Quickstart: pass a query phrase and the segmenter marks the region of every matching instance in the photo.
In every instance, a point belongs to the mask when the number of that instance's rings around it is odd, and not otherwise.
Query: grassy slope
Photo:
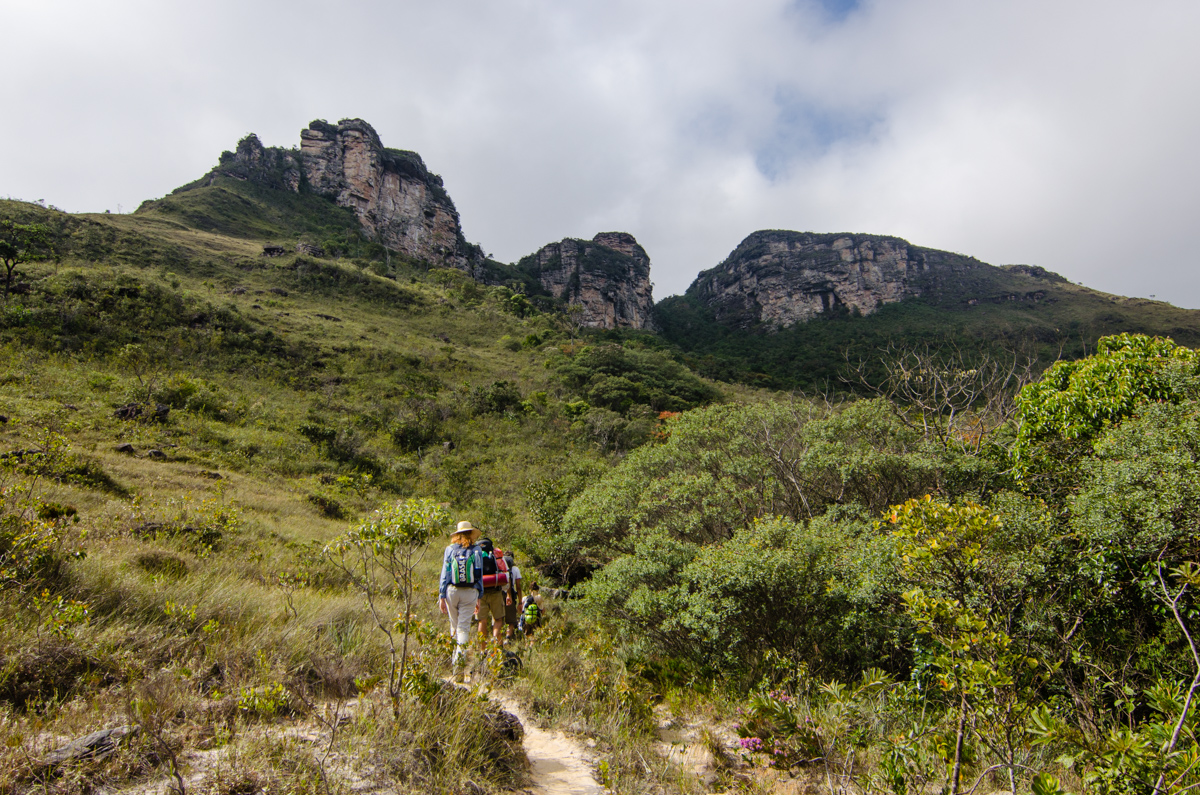
[[[378,262],[259,256],[264,242],[283,244],[334,228],[340,211],[301,219],[254,193],[215,185],[166,198],[133,215],[70,216],[22,203],[0,202],[0,216],[45,223],[57,234],[59,259],[20,267],[29,293],[11,296],[0,321],[0,451],[38,449],[48,429],[63,435],[82,479],[63,469],[36,481],[34,503],[68,505],[79,518],[62,526],[64,544],[84,535],[87,554],[44,582],[55,593],[90,605],[89,621],[59,636],[47,628],[55,609],[10,589],[1,603],[0,667],[9,672],[0,690],[1,788],[37,788],[32,757],[60,738],[124,720],[125,700],[164,668],[180,706],[171,734],[186,747],[221,733],[202,685],[211,670],[221,669],[217,696],[229,697],[300,677],[328,696],[349,678],[380,671],[382,648],[357,599],[315,550],[380,502],[411,495],[435,496],[506,543],[534,530],[523,496],[524,484],[574,465],[580,459],[605,460],[562,411],[567,395],[544,363],[567,333],[552,316],[517,317],[504,311],[499,291],[395,261],[382,277]],[[233,715],[245,733],[246,767],[293,778],[313,766],[308,750],[279,749],[255,732],[263,717],[243,710]],[[61,792],[75,791],[81,781],[134,781],[164,775],[163,761],[146,739],[134,755],[50,782]],[[527,412],[477,415],[470,410],[470,392],[501,380],[514,381],[523,395],[546,392],[547,398]],[[118,420],[113,411],[128,400],[192,388],[205,400],[173,410],[164,424]],[[421,450],[405,451],[392,442],[395,423],[420,409],[446,418]],[[463,776],[512,786],[510,775],[483,756],[463,763]],[[418,618],[439,629],[428,569],[421,574]],[[314,424],[337,434],[337,447],[313,443],[299,429]],[[363,749],[395,743],[357,724]],[[135,344],[149,357],[135,372],[122,349]],[[295,590],[278,585],[278,574],[301,576],[312,584]],[[32,482],[18,467],[0,473],[9,487]],[[434,643],[425,662],[436,672],[445,652]],[[515,345],[532,334],[548,341],[543,349]],[[206,529],[223,534],[211,549],[198,540]],[[566,704],[554,691],[545,703]],[[115,451],[128,441],[135,455]],[[559,670],[545,687],[568,675]]]
[[[656,307],[656,318],[664,337],[684,350],[693,366],[708,376],[781,388],[819,388],[827,384],[838,385],[847,357],[852,361],[876,359],[889,344],[910,345],[948,341],[969,347],[991,349],[1032,347],[1043,361],[1082,356],[1091,350],[1098,337],[1127,330],[1169,336],[1188,347],[1200,343],[1200,312],[1174,307],[1164,302],[1114,296],[1059,280],[989,266],[958,273],[952,282],[935,283],[923,296],[884,306],[866,318],[840,314],[817,319],[776,332],[764,328],[734,329],[714,321],[712,313],[690,293],[665,299]]]

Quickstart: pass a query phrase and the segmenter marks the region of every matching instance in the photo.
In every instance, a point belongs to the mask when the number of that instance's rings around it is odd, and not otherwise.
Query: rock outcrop
[[[777,329],[786,328],[833,310],[870,314],[883,305],[921,294],[929,286],[959,270],[981,267],[983,263],[959,255],[915,247],[899,238],[854,234],[819,234],[772,230],[751,233],[719,266],[700,274],[687,292],[711,308],[719,322],[743,328],[761,323]]]
[[[344,119],[336,125],[314,120],[301,134],[301,158],[308,188],[353,210],[365,230],[386,247],[432,263],[472,271],[480,257],[476,248],[467,245],[461,231],[459,216],[438,175],[430,173],[418,153],[385,148],[372,126],[360,119]]]
[[[618,232],[597,234],[591,241],[570,238],[547,245],[534,254],[524,258],[516,265],[519,269],[534,276],[550,295],[580,308],[580,322],[585,327],[610,329],[617,328],[647,329],[652,327],[652,285],[649,278],[650,259],[632,235]]]
[[[238,143],[235,151],[222,152],[218,166],[200,180],[180,188],[176,192],[209,186],[219,177],[250,181],[271,189],[315,193],[354,211],[367,235],[391,250],[437,265],[465,270],[476,276],[483,262],[482,250],[465,242],[457,211],[438,175],[430,173],[418,153],[385,148],[375,130],[362,119],[343,119],[335,125],[318,119],[301,132],[300,149],[264,147],[256,135],[250,133]]]
[[[257,136],[251,133],[239,141],[235,150],[221,153],[218,166],[201,180],[184,188],[211,185],[217,176],[225,176],[240,180],[252,181],[270,188],[294,191],[300,190],[303,169],[296,151],[274,147],[264,147]]]

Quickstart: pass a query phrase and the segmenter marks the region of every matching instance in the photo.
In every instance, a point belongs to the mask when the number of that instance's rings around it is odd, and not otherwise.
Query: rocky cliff
[[[220,176],[252,181],[270,188],[295,192],[312,191],[354,211],[367,234],[389,249],[438,265],[463,269],[475,275],[483,260],[479,247],[468,244],[462,234],[458,213],[438,176],[429,172],[418,153],[385,148],[371,125],[359,119],[343,119],[335,125],[318,120],[302,131],[299,150],[264,146],[253,133],[240,140],[235,151],[222,153],[219,165],[204,178],[180,190],[209,186]]]
[[[632,235],[618,232],[597,234],[591,241],[569,238],[545,246],[537,252],[524,258],[517,264],[517,268],[533,276],[550,295],[581,309],[580,323],[586,327],[611,329],[616,328],[646,329],[652,327],[652,287],[649,277],[650,259]]]
[[[718,321],[742,329],[760,323],[783,329],[833,311],[870,314],[883,305],[917,295],[963,271],[984,266],[980,261],[959,255],[915,247],[900,238],[853,234],[818,234],[770,230],[752,233],[718,266],[699,275],[687,293],[712,309]]]
[[[386,247],[432,263],[473,271],[480,256],[476,248],[467,245],[461,231],[459,216],[439,176],[430,173],[418,153],[385,148],[373,128],[361,119],[346,119],[335,125],[315,120],[301,135],[301,155],[307,183],[311,190],[355,211],[365,229]]]

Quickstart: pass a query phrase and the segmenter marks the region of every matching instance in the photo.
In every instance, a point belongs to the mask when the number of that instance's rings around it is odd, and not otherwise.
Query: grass
[[[0,215],[50,225],[57,239],[58,259],[21,265],[19,282],[27,285],[0,313],[0,452],[39,450],[55,439],[65,445],[64,459],[37,475],[17,457],[0,464],[0,526],[34,528],[49,540],[44,559],[0,588],[0,792],[62,792],[149,786],[180,773],[191,791],[231,793],[260,791],[341,792],[362,775],[392,782],[402,791],[507,791],[526,782],[520,746],[484,702],[433,687],[448,670],[447,636],[433,600],[438,542],[419,582],[418,672],[397,722],[376,687],[388,655],[359,598],[319,554],[325,543],[384,502],[415,495],[436,497],[510,547],[541,531],[530,514],[524,487],[587,460],[598,470],[621,455],[603,452],[564,407],[578,398],[546,364],[574,337],[566,320],[551,314],[512,315],[507,293],[401,260],[259,256],[263,242],[285,243],[334,229],[336,213],[270,204],[263,196],[201,189],[173,195],[132,215],[70,216],[19,202],[0,202]],[[628,738],[649,736],[630,722],[620,697],[589,706],[576,689],[574,640],[566,636],[540,644],[526,670],[540,699],[576,705],[542,717],[569,722],[584,716],[583,729],[601,739],[623,791],[637,791],[649,778],[620,756]],[[50,769],[38,761],[50,749],[97,729],[133,722],[144,730],[113,756]],[[529,406],[481,412],[471,396],[500,382],[514,384]],[[122,420],[114,412],[129,402],[168,404],[166,421]],[[397,443],[399,425],[418,411],[432,419],[419,444]],[[51,524],[27,524],[37,504],[62,508]],[[616,662],[595,657],[588,676],[609,676]],[[0,563],[11,563],[12,536],[4,535]],[[351,723],[326,722],[332,709]]]

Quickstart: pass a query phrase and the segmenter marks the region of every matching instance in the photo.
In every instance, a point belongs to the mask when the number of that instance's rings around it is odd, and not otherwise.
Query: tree
[[[379,509],[360,524],[330,543],[324,550],[325,555],[346,574],[363,594],[376,625],[387,638],[390,654],[389,691],[394,713],[399,714],[399,693],[405,677],[412,616],[413,574],[424,555],[426,542],[448,522],[449,515],[445,508],[429,499],[410,499]],[[385,613],[379,599],[384,596],[391,596],[404,603],[401,619],[392,620]],[[398,649],[395,628],[401,628],[402,641]]]
[[[5,276],[4,297],[6,302],[10,291],[12,279],[17,266],[22,263],[33,260],[50,252],[50,234],[47,228],[38,224],[19,224],[4,218],[0,223],[0,260],[3,260],[6,272]]]
[[[1064,495],[1075,481],[1075,471],[1080,461],[1089,456],[1102,432],[1155,403],[1178,404],[1194,398],[1200,388],[1200,353],[1174,343],[1171,339],[1135,334],[1121,334],[1100,338],[1096,354],[1078,361],[1060,362],[1049,368],[1038,382],[1024,386],[1017,400],[1018,432],[1011,452],[1015,476],[1026,490],[1035,490],[1052,498]]]

